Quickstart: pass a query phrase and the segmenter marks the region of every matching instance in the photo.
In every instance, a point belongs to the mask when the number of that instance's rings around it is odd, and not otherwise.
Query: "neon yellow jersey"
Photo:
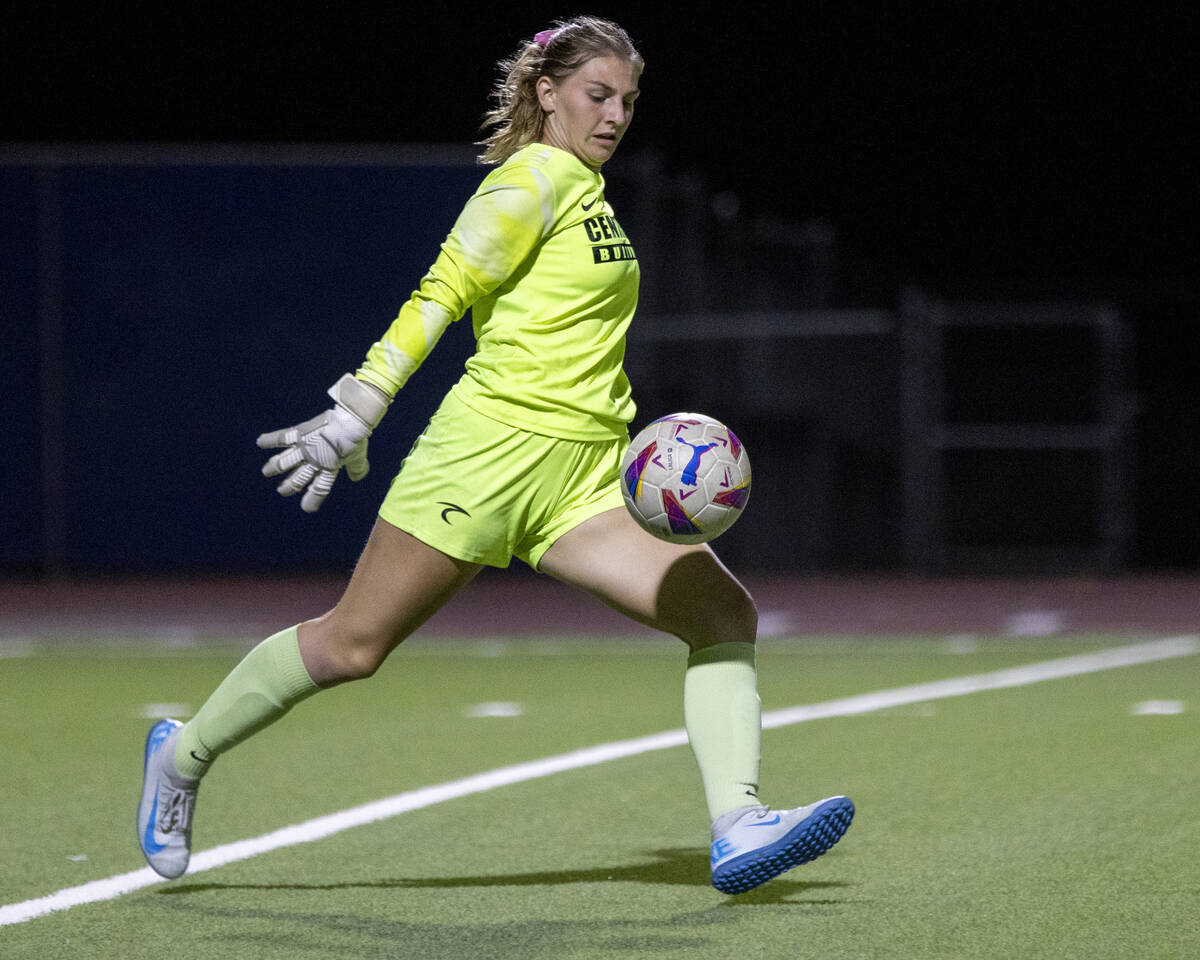
[[[394,395],[431,350],[448,325],[471,308],[477,347],[454,391],[467,405],[502,423],[549,436],[585,440],[624,436],[636,410],[623,368],[625,334],[635,310],[640,273],[634,251],[604,196],[604,179],[570,153],[544,144],[529,144],[488,175],[465,206],[428,273],[382,338],[370,350],[356,376]]]

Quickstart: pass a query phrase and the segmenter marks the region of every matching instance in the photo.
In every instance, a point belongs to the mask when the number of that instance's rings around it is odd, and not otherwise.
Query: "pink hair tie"
[[[559,30],[551,28],[542,31],[534,35],[534,42],[545,48]]]

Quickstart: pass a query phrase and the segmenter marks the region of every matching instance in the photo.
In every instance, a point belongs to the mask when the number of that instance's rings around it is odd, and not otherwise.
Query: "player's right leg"
[[[477,574],[483,565],[458,559],[432,547],[381,518],[376,523],[343,596],[332,610],[299,626],[297,642],[306,668],[314,683],[323,688],[371,676],[396,646],[409,636]]]
[[[161,721],[150,730],[144,754],[144,781],[137,821],[139,843],[149,864],[164,877],[177,877],[187,869],[197,784],[216,757],[283,716],[291,707],[321,689],[372,675],[389,653],[478,572],[480,565],[452,558],[380,519],[376,524],[344,594],[335,607],[324,615],[278,633],[260,643],[237,665],[189,722]]]

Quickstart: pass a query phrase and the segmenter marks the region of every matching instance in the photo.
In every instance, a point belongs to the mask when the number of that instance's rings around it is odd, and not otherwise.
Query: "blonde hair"
[[[614,22],[594,17],[580,16],[566,21],[556,21],[553,29],[544,31],[522,44],[512,56],[499,62],[496,67],[501,75],[492,92],[493,108],[486,112],[481,129],[493,128],[491,134],[476,144],[486,148],[479,158],[482,163],[500,164],[527,144],[538,141],[542,135],[545,116],[537,96],[536,85],[539,78],[545,75],[558,84],[589,60],[605,56],[614,56],[630,61],[640,73],[645,64],[626,32]]]

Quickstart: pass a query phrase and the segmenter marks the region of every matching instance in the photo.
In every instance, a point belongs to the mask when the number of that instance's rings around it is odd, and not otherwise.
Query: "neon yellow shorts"
[[[505,568],[514,555],[536,570],[542,555],[561,535],[593,516],[624,504],[619,485],[620,461],[628,440],[577,441],[550,437],[511,427],[480,414],[449,393],[401,465],[378,513],[383,519],[446,554],[467,561]]]

